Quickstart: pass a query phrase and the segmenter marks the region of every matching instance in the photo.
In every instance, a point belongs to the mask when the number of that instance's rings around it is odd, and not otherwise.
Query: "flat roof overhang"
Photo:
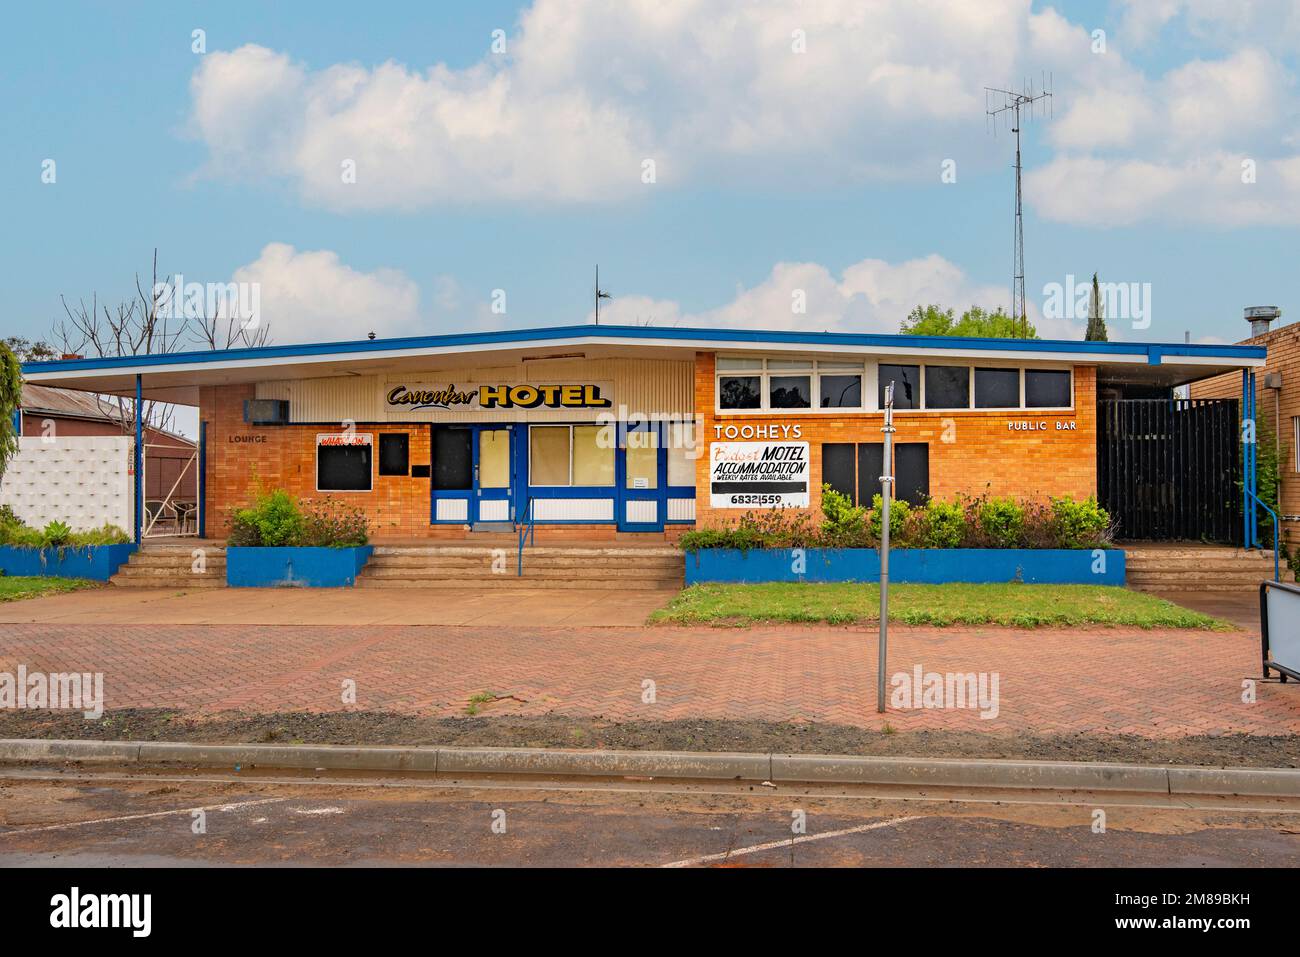
[[[625,357],[651,359],[690,359],[695,352],[827,354],[915,360],[1014,361],[1095,365],[1104,380],[1166,386],[1265,365],[1266,348],[1259,346],[1088,342],[750,330],[582,325],[436,336],[274,346],[95,359],[75,359],[23,364],[25,380],[42,385],[115,395],[134,395],[136,374],[141,375],[144,392],[149,399],[197,406],[199,387],[340,376],[427,372],[476,365],[512,364],[532,359]]]

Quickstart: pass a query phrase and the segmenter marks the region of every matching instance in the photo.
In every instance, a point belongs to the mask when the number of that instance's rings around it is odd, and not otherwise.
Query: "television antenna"
[[[597,263],[595,270],[595,324],[599,325],[599,311],[601,299],[612,299],[612,295],[602,290],[599,281],[599,267]]]
[[[1052,74],[1047,74],[1042,81],[1042,90],[1036,93],[1031,79],[1019,92],[997,88],[985,87],[986,107],[986,125],[991,126],[995,135],[999,116],[1007,116],[1011,122],[1011,130],[1015,135],[1015,176],[1012,311],[1013,325],[1018,326],[1022,338],[1028,338],[1028,329],[1025,298],[1023,221],[1022,212],[1022,169],[1020,136],[1022,125],[1022,113],[1031,122],[1041,103],[1052,116]]]

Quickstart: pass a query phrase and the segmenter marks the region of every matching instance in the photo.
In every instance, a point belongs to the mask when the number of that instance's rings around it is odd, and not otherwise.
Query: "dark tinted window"
[[[761,407],[760,394],[760,376],[725,376],[720,378],[720,409],[757,409]]]
[[[317,446],[317,488],[322,491],[354,491],[371,489],[371,448],[367,446]]]
[[[834,375],[822,374],[820,378],[820,408],[862,408],[861,375]]]
[[[381,434],[379,438],[379,474],[385,476],[407,476],[410,470],[409,465],[409,435],[405,433],[398,434]]]
[[[1025,370],[1025,398],[1027,407],[1067,407],[1071,405],[1070,386],[1070,372],[1064,371]]]
[[[912,409],[919,408],[920,401],[919,388],[919,366],[911,365],[897,365],[881,364],[878,368],[878,397],[879,407],[883,409],[885,405],[885,390],[891,381],[895,383],[894,409]]]
[[[776,376],[770,376],[769,408],[811,408],[811,376]]]
[[[462,490],[472,488],[472,458],[471,443],[472,431],[468,429],[434,429],[433,434],[433,489]]]
[[[1020,404],[1019,381],[1019,369],[984,369],[976,368],[975,373],[975,407],[980,408],[1018,408]]]
[[[822,444],[822,482],[836,491],[846,495],[852,500],[855,496],[854,445],[850,443]]]
[[[858,482],[858,504],[870,506],[874,496],[881,493],[880,477],[883,471],[883,443],[862,443],[857,446]]]
[[[900,443],[895,447],[896,493],[897,497],[913,505],[922,505],[929,496],[928,443]]]
[[[961,409],[970,407],[969,386],[969,369],[965,367],[927,366],[925,372],[926,409]]]

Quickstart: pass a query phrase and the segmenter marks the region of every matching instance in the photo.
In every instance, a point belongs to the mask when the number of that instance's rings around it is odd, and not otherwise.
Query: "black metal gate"
[[[1098,482],[1100,502],[1118,524],[1117,538],[1135,540],[1188,540],[1241,544],[1240,425],[1237,400],[1137,400],[1098,401]]]

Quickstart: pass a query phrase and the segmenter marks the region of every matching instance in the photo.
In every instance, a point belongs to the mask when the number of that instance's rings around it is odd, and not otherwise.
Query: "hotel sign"
[[[424,409],[483,411],[518,409],[602,409],[611,407],[610,400],[602,396],[600,385],[588,383],[572,384],[555,384],[481,385],[462,387],[451,383],[435,388],[408,387],[404,383],[391,387],[386,394],[386,403],[389,409],[396,411],[414,411]]]
[[[710,506],[716,508],[808,507],[810,462],[808,442],[713,442],[710,447]]]

